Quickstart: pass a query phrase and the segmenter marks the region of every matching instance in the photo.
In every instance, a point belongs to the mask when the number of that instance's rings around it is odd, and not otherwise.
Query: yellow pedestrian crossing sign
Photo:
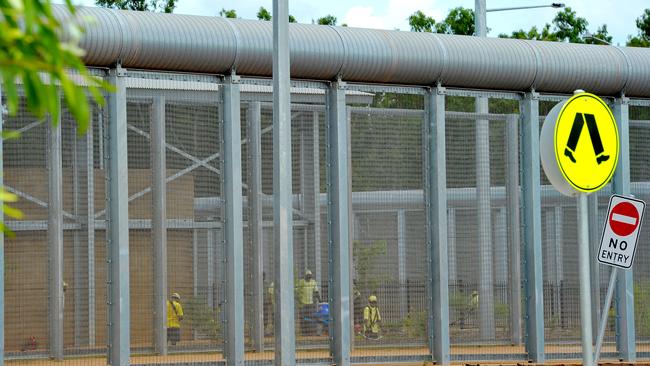
[[[556,105],[549,113],[542,129],[541,149],[542,164],[549,180],[561,192],[568,195],[574,195],[580,192],[591,193],[599,190],[611,179],[617,166],[619,147],[619,138],[616,122],[610,109],[604,101],[595,95],[584,92],[573,95],[567,102]],[[564,182],[557,183],[553,181],[560,178],[557,173],[561,173],[561,178],[571,186],[568,190]],[[552,162],[549,150],[544,154],[544,149],[550,150],[548,144],[552,137]]]

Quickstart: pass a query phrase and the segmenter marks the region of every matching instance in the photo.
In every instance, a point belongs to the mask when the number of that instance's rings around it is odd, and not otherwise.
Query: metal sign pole
[[[588,224],[588,205],[587,194],[579,194],[577,199],[578,207],[578,234],[579,256],[580,295],[580,308],[582,331],[582,342],[583,364],[589,366],[593,366],[593,353],[591,311],[591,295],[589,257]]]
[[[615,287],[618,270],[618,268],[614,267],[611,272],[610,279],[607,292],[604,306],[602,309],[601,317],[601,321],[599,326],[599,330],[597,338],[596,349],[594,358],[594,362],[598,362],[604,337],[605,329],[610,306],[613,295],[613,292]]]

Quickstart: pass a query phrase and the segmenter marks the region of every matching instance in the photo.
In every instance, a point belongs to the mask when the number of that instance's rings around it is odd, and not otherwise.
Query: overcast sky
[[[299,23],[310,23],[317,18],[330,14],[338,18],[338,24],[346,23],[348,26],[368,28],[410,30],[407,17],[419,9],[437,21],[442,21],[450,9],[460,6],[474,9],[474,0],[293,0],[289,0],[290,14],[294,15]],[[575,10],[578,16],[585,18],[589,23],[589,30],[594,34],[598,26],[606,23],[614,44],[625,45],[628,35],[637,35],[635,21],[646,8],[650,8],[650,0],[564,0],[565,4]],[[508,33],[520,29],[528,30],[533,26],[537,26],[539,30],[546,23],[550,23],[558,9],[548,8],[494,12],[487,12],[487,25],[491,30],[487,35],[494,37],[501,33]],[[179,0],[175,13],[201,15],[217,15],[222,8],[235,9],[240,18],[255,19],[258,10],[261,6],[272,10],[272,0]],[[507,7],[548,4],[562,0],[486,0],[488,9]],[[93,5],[95,0],[73,0],[76,4]]]

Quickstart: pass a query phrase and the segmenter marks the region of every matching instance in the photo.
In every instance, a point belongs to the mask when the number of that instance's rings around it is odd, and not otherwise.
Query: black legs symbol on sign
[[[573,155],[577,146],[583,128],[586,121],[589,134],[596,159],[597,164],[601,164],[609,159],[609,155],[605,155],[601,139],[594,115],[585,113],[576,113],[576,114],[564,152],[564,155],[568,157],[573,163],[577,163]]]

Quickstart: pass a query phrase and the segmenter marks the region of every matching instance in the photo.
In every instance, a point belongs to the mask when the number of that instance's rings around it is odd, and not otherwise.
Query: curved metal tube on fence
[[[617,95],[622,92],[631,97],[650,97],[650,49],[464,36],[340,27],[305,24],[290,24],[291,74],[293,78],[321,80],[332,80],[340,76],[343,80],[357,82],[432,85],[439,81],[445,86],[466,88],[528,91],[532,88],[540,92],[570,93],[579,88],[600,95]],[[272,72],[272,22],[212,17],[115,10],[91,7],[78,7],[79,17],[93,16],[94,20],[81,19],[87,31],[80,45],[88,52],[84,59],[88,66],[108,66],[120,59],[124,68],[132,68],[221,74],[235,69],[239,75],[269,77]],[[61,20],[69,16],[64,5],[54,5],[55,12]]]

